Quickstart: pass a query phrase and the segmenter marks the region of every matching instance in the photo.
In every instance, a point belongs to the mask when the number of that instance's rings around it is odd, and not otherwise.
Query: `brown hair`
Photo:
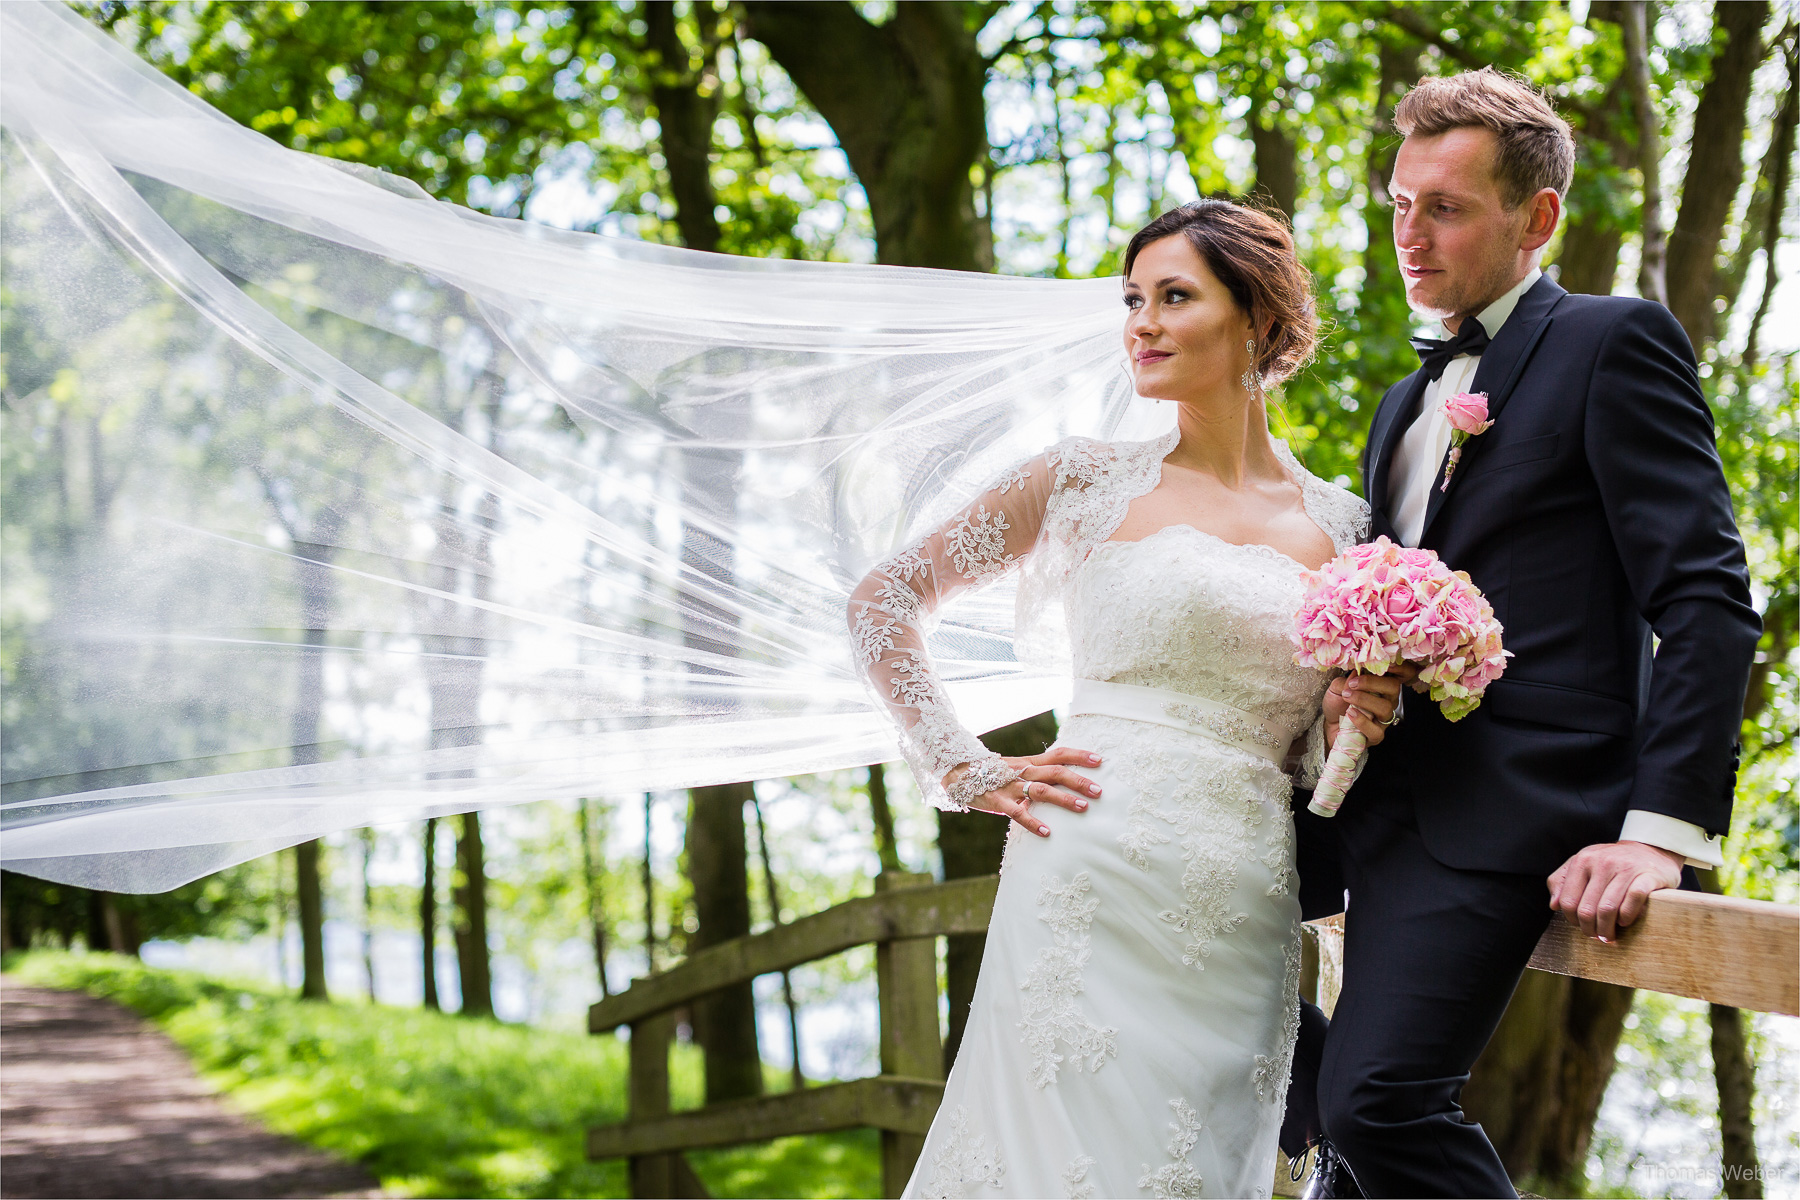
[[[1166,212],[1136,232],[1126,248],[1123,271],[1128,276],[1140,252],[1151,243],[1182,233],[1258,331],[1255,368],[1266,386],[1274,386],[1291,377],[1309,360],[1317,343],[1318,323],[1312,292],[1312,275],[1297,259],[1291,234],[1285,222],[1256,208],[1218,199],[1202,199]]]
[[[1448,77],[1427,77],[1398,102],[1393,121],[1402,136],[1434,136],[1457,128],[1478,127],[1492,130],[1499,146],[1494,170],[1506,208],[1515,209],[1545,187],[1565,196],[1574,176],[1575,146],[1571,130],[1540,91],[1525,81],[1489,66]]]

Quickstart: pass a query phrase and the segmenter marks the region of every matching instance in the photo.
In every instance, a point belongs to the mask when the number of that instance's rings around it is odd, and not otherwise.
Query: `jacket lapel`
[[[1419,400],[1429,381],[1421,368],[1402,381],[1390,396],[1389,402],[1381,406],[1372,425],[1365,465],[1365,497],[1375,515],[1376,533],[1393,533],[1386,518],[1388,478],[1392,457],[1405,430],[1417,413]]]
[[[1469,390],[1488,393],[1488,419],[1497,423],[1504,408],[1535,349],[1551,324],[1551,313],[1567,292],[1545,275],[1522,296],[1508,320],[1484,352]],[[1465,442],[1462,457],[1446,488],[1439,488],[1448,456],[1439,464],[1420,535],[1421,546],[1457,481],[1465,477],[1485,440],[1482,434]]]

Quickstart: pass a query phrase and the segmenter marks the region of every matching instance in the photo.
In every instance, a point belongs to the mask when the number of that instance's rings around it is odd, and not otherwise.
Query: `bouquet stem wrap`
[[[1354,724],[1347,714],[1340,718],[1337,737],[1322,771],[1308,810],[1321,817],[1331,817],[1336,814],[1345,796],[1356,777],[1356,768],[1366,751],[1368,744],[1366,737]]]

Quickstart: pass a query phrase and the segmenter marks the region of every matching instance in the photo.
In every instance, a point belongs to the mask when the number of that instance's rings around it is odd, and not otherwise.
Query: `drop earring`
[[[1246,340],[1246,351],[1251,360],[1250,365],[1242,375],[1240,381],[1245,390],[1254,394],[1258,378],[1255,368],[1255,344],[1254,339]]]

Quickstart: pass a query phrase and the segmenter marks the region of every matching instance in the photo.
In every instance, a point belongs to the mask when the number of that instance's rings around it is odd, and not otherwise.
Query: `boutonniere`
[[[1461,392],[1447,398],[1443,404],[1443,412],[1452,429],[1451,446],[1440,491],[1446,491],[1451,477],[1461,457],[1464,444],[1471,438],[1485,432],[1494,422],[1488,418],[1488,397],[1486,393]]]

